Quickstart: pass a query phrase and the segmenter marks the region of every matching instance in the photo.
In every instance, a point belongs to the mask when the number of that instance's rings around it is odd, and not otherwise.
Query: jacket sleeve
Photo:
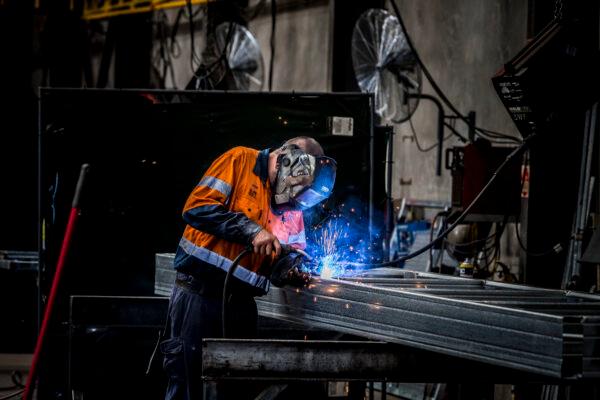
[[[198,230],[211,234],[228,241],[244,244],[249,244],[262,227],[247,217],[244,213],[230,211],[228,207],[233,190],[236,184],[236,178],[244,156],[233,149],[224,154],[214,161],[188,198],[183,211],[183,218],[186,223]]]

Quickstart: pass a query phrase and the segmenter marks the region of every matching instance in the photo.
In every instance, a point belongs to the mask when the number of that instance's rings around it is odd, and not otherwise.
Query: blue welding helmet
[[[329,198],[333,190],[336,176],[337,165],[334,159],[324,156],[315,157],[315,167],[313,175],[313,180],[310,185],[305,187],[294,196],[294,200],[301,210],[305,210],[314,206]]]
[[[278,157],[278,172],[273,189],[273,198],[272,207],[274,211],[282,212],[289,210],[306,210],[327,199],[332,194],[336,173],[336,162],[331,158],[323,156],[315,156],[307,154],[295,145],[287,145],[282,148],[281,153]]]

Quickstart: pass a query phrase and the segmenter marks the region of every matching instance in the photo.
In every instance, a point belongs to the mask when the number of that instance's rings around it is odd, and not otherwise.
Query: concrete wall
[[[331,62],[330,58],[332,45],[330,31],[332,27],[329,2],[325,1],[307,2],[307,7],[284,10],[277,15],[276,22],[276,30],[275,55],[273,77],[273,91],[329,91],[331,87]],[[265,70],[267,77],[269,72],[271,27],[271,17],[269,13],[264,13],[249,23],[249,28],[256,36],[261,47],[265,61]]]
[[[464,115],[473,109],[477,114],[477,125],[518,136],[514,126],[493,88],[490,79],[502,64],[511,58],[524,45],[526,37],[528,0],[428,0],[403,0],[397,2],[410,35],[420,55],[440,87]],[[274,66],[273,91],[327,91],[331,89],[332,9],[332,0],[289,1],[279,0],[276,29],[276,56]],[[393,194],[395,198],[406,197],[411,199],[449,201],[451,181],[449,171],[443,171],[441,178],[435,175],[436,150],[424,154],[418,151],[408,124],[396,125],[395,160],[393,171]],[[193,75],[190,63],[190,35],[186,16],[180,22],[177,46],[172,58],[174,80],[168,76],[165,87],[183,89]],[[260,44],[265,66],[265,84],[263,90],[267,90],[271,31],[270,4],[268,0],[264,10],[248,23],[248,27]],[[422,100],[413,118],[413,124],[421,144],[426,147],[436,142],[436,108],[429,102]],[[206,14],[201,10],[196,19],[196,48],[199,55],[205,44]],[[158,57],[158,43],[156,40],[153,55],[155,65],[160,69],[161,63]],[[166,10],[168,22],[172,24],[178,10]],[[434,94],[432,87],[424,80],[423,93]],[[444,143],[444,148],[458,144],[453,137]],[[466,125],[457,121],[457,129],[466,134]]]
[[[273,79],[273,91],[330,91],[331,64],[330,59],[331,48],[330,37],[331,21],[329,0],[313,0],[304,2],[299,6],[297,1],[278,1],[278,11],[276,19],[276,30],[275,55]],[[188,18],[184,17],[181,21],[177,40],[179,51],[172,61],[175,79],[168,77],[166,87],[171,88],[183,89],[193,76],[190,60],[191,45]],[[248,28],[258,41],[262,52],[265,69],[265,82],[263,90],[268,90],[269,65],[271,54],[270,42],[271,38],[271,25],[270,2],[255,18],[248,22]],[[199,56],[205,46],[206,30],[206,14],[201,10],[195,19],[195,40],[196,51]],[[178,10],[165,10],[169,24],[173,24]],[[154,53],[155,64],[158,68],[162,65],[158,57],[158,42],[155,42]],[[194,6],[195,11],[200,6]]]
[[[475,110],[478,126],[518,136],[515,128],[492,86],[490,79],[500,67],[525,45],[527,22],[527,0],[495,0],[491,1],[469,0],[438,0],[434,1],[404,0],[397,2],[410,36],[419,54],[434,78],[446,95],[463,114]],[[450,200],[451,177],[449,171],[443,171],[441,177],[435,176],[436,150],[421,154],[416,148],[408,122],[396,127],[393,197],[446,201]],[[436,109],[430,102],[422,101],[414,115],[413,125],[423,148],[435,143],[437,130]],[[444,148],[461,143],[453,138],[444,143]],[[461,122],[457,122],[456,126],[460,132],[467,133],[467,127]],[[427,81],[424,85],[423,93],[435,94]]]

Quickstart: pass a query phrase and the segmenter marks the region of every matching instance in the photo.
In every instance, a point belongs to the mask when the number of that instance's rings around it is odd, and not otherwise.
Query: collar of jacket
[[[261,180],[265,185],[268,179],[268,164],[270,149],[265,149],[260,151],[259,150],[256,163],[253,171]]]

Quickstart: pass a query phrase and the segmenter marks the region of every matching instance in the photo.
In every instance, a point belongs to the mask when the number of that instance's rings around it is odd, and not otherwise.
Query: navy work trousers
[[[160,347],[164,357],[163,367],[169,379],[165,400],[198,400],[203,398],[203,392],[201,364],[202,338],[222,338],[222,300],[220,296],[200,294],[188,288],[175,285],[170,300],[169,308],[170,320],[169,337],[161,343]],[[228,315],[228,336],[239,338],[255,338],[257,331],[257,308],[253,297],[246,294],[237,296],[233,293],[229,302]],[[217,392],[220,399],[243,398],[243,394],[231,393],[231,385],[228,389],[222,385],[217,385]]]

